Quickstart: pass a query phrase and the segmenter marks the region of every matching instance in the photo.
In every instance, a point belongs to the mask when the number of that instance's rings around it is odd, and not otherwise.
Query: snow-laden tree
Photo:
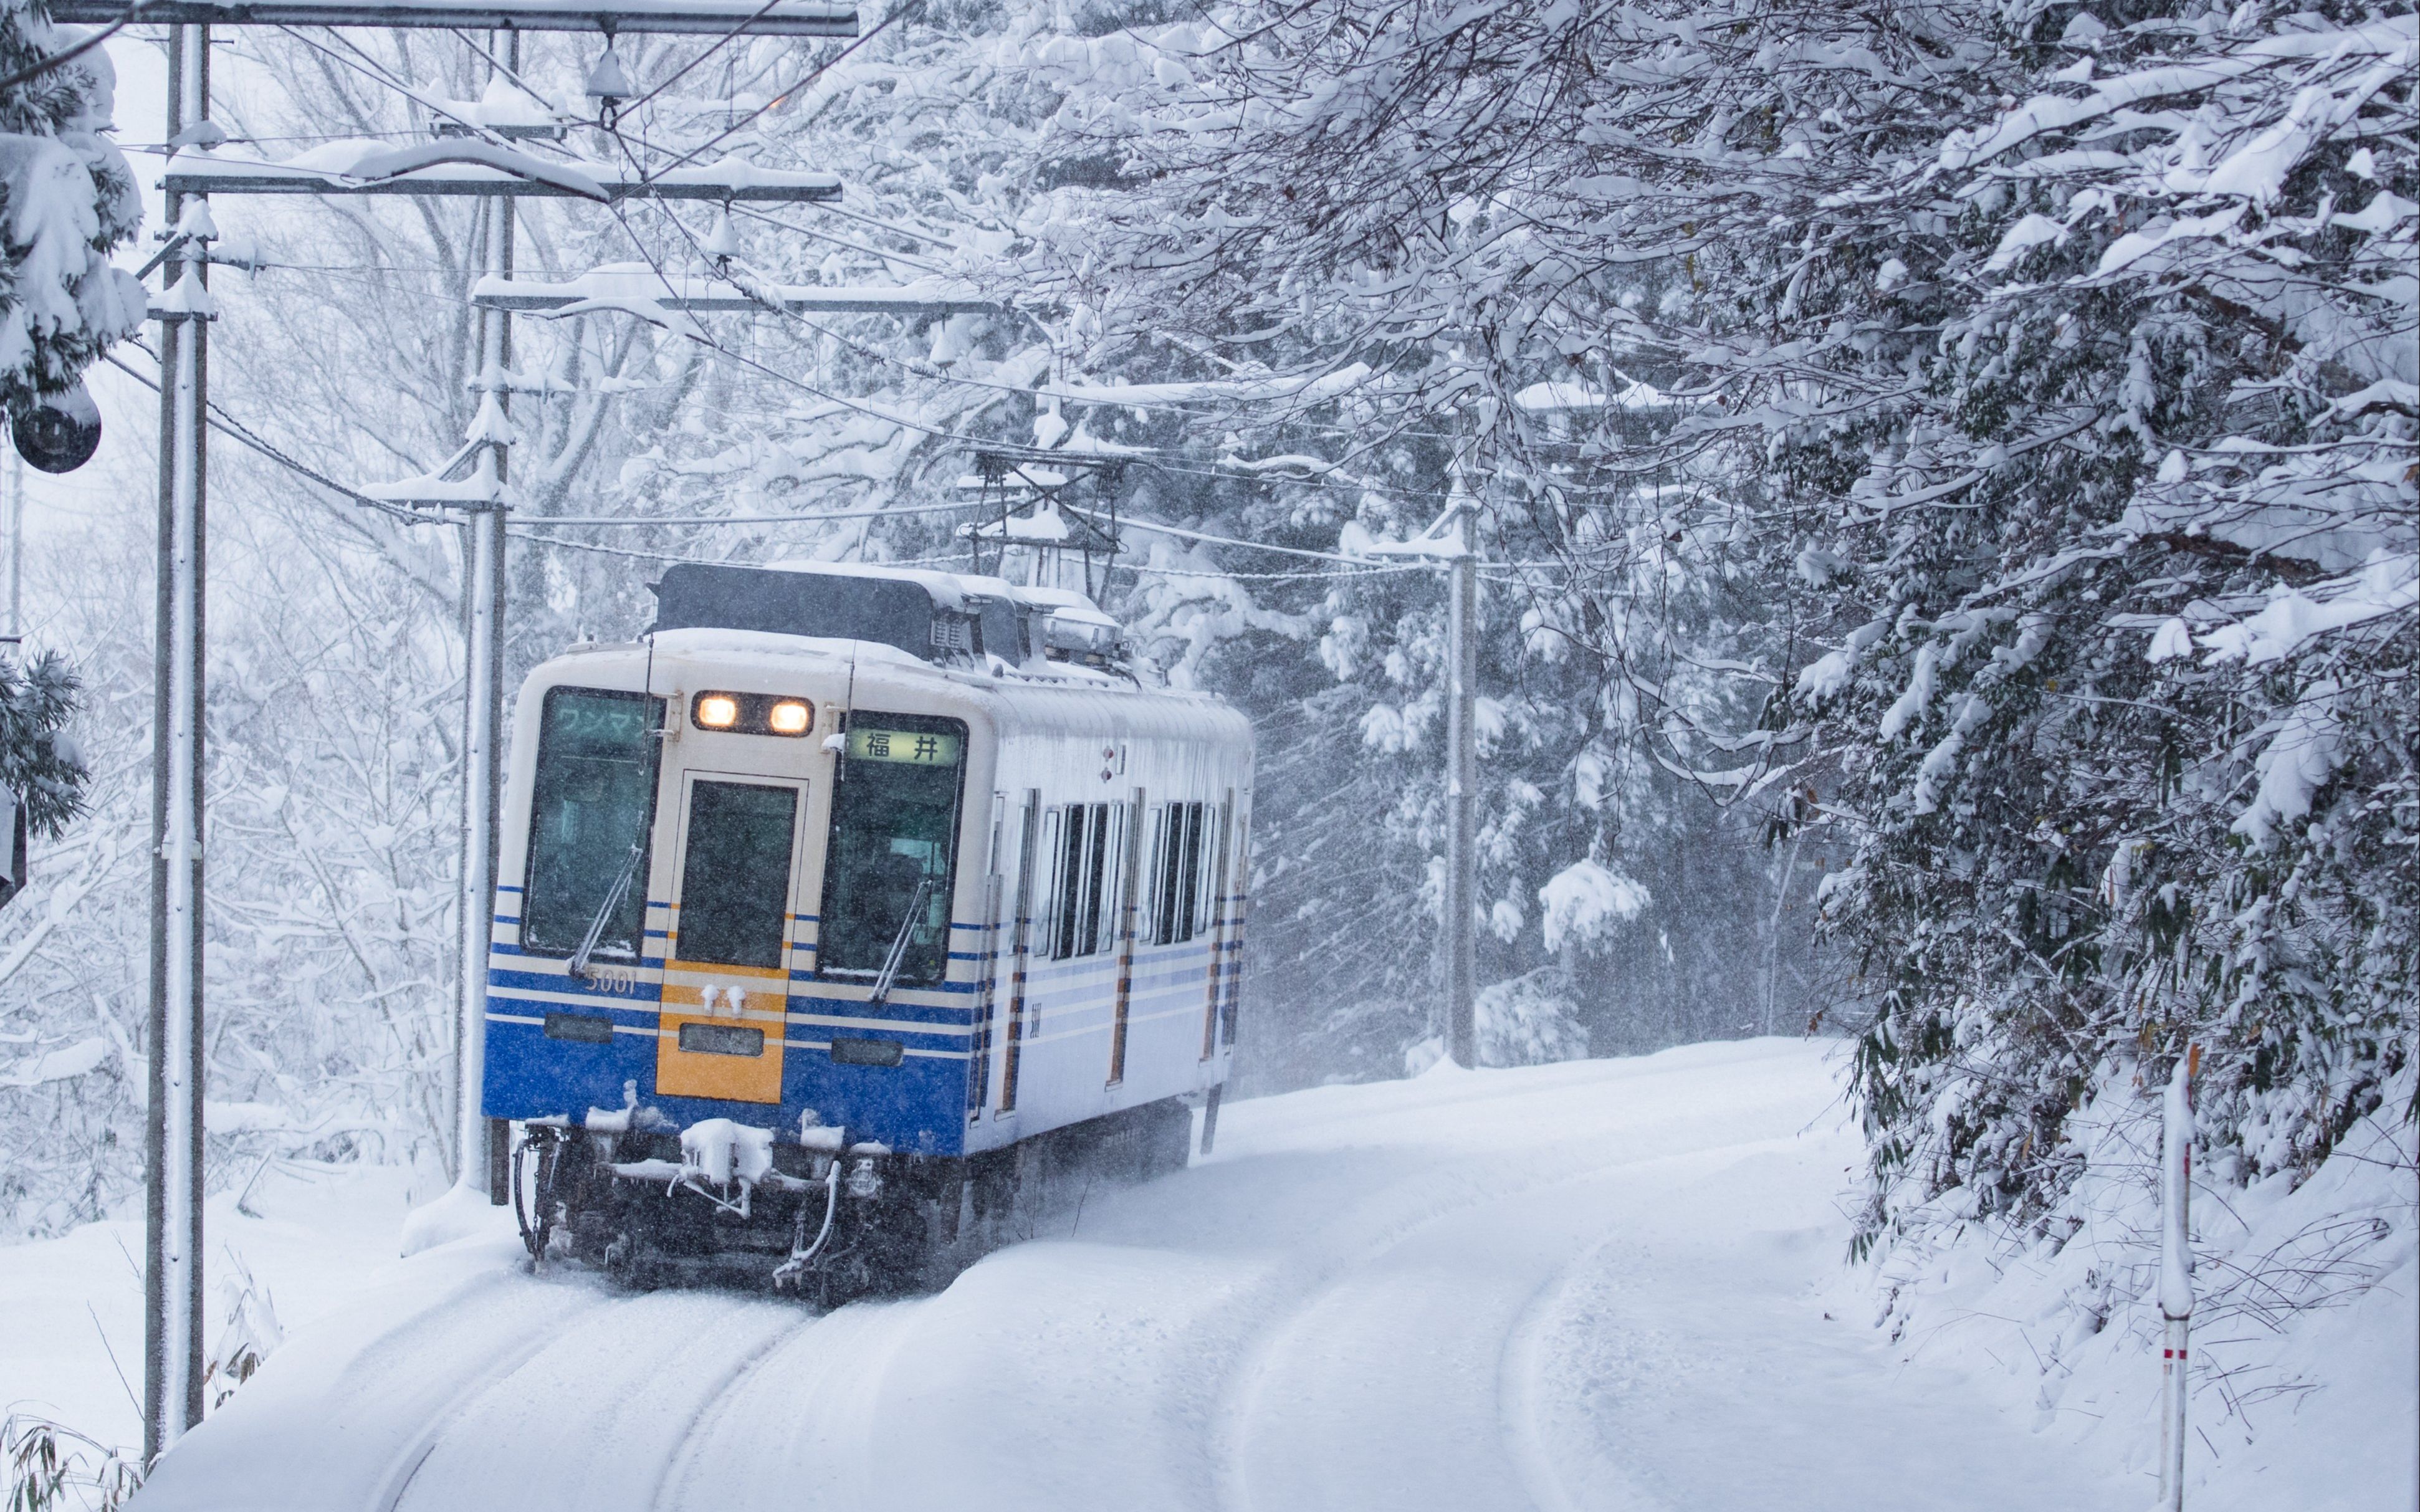
[[[2412,8],[1940,3],[1862,11],[1691,3],[1488,7],[1292,0],[1228,8],[1156,30],[1149,81],[1092,117],[1144,192],[1099,202],[1112,249],[1070,275],[1104,310],[1104,346],[1142,352],[1180,335],[1203,364],[1334,397],[1329,464],[1374,467],[1417,430],[1446,431],[1482,475],[1498,532],[1528,526],[1569,572],[1530,591],[1536,626],[1603,660],[1661,769],[1760,808],[1789,847],[1853,853],[1825,887],[1827,930],[1844,952],[1877,1184],[1868,1233],[1944,1192],[1953,1210],[2040,1214],[2060,1199],[2082,1157],[2059,1133],[2070,1111],[2154,1075],[2192,1038],[2216,1052],[2207,1131],[2254,1173],[2307,1169],[2397,1072],[2412,1019],[2413,210]],[[1648,389],[1663,411],[1647,424],[1621,398]]]
[[[1837,647],[1805,668],[1769,723],[1802,722],[1839,772],[1838,803],[1863,828],[1856,866],[1827,897],[1830,926],[1855,944],[1882,1012],[1860,1042],[1859,1076],[1880,1177],[1869,1224],[1890,1224],[1893,1205],[1954,1191],[1957,1210],[2035,1214],[2057,1200],[2080,1161],[2061,1120],[2198,1040],[2214,1052],[2201,1100],[2204,1139],[2242,1178],[2310,1169],[2380,1099],[2410,1052],[2419,890],[2408,859],[2420,825],[2413,698],[2415,318],[2413,13],[2244,8],[2111,24],[2084,12],[2009,17],[2023,102],[1979,109],[1855,195],[1925,218],[1887,242],[1820,249],[1797,292],[1807,314],[1850,330],[1835,366],[1860,411],[1776,434],[1773,460],[1798,490],[1839,502],[1806,529],[1803,571],[1836,617]]]
[[[41,397],[71,390],[101,351],[141,327],[147,297],[132,276],[109,265],[110,250],[132,240],[143,219],[140,197],[123,155],[104,134],[112,121],[115,77],[104,51],[80,48],[81,33],[54,26],[38,0],[9,0],[0,10],[0,403],[13,413]]]

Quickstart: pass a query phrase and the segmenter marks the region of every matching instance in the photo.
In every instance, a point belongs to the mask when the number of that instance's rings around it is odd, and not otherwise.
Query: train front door
[[[783,1041],[788,998],[788,956],[805,785],[776,778],[685,773],[676,896],[673,900],[659,1027],[657,1087],[658,1094],[768,1103],[781,1101]]]

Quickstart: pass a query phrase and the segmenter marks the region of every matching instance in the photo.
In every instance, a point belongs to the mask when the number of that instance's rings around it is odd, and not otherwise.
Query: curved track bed
[[[1836,1206],[1856,1155],[1818,1047],[1765,1041],[1510,1072],[1455,1073],[1230,1105],[1216,1159],[1143,1188],[1094,1195],[1056,1227],[981,1261],[940,1295],[814,1314],[792,1303],[709,1291],[618,1292],[588,1274],[523,1275],[504,1245],[465,1243],[402,1265],[371,1303],[300,1337],[157,1471],[137,1511],[595,1512],[1197,1508],[1203,1512],[1508,1512],[2091,1507],[2119,1505],[2129,1493],[1993,1411],[1962,1378],[1905,1364],[1866,1330],[1823,1317],[1845,1230]]]

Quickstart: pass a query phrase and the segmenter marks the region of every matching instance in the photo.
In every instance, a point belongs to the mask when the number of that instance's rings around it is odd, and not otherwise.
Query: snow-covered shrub
[[[143,1466],[132,1453],[31,1412],[14,1411],[0,1423],[0,1458],[5,1458],[8,1479],[7,1507],[15,1512],[105,1512],[122,1505],[138,1490],[144,1477]]]
[[[1618,927],[1634,921],[1653,899],[1646,887],[1593,860],[1582,860],[1556,874],[1537,894],[1544,910],[1543,927],[1545,948],[1551,951],[1589,948],[1607,941]]]
[[[1588,1032],[1579,1022],[1572,974],[1559,967],[1548,966],[1480,990],[1475,1002],[1475,1028],[1480,1063],[1486,1066],[1521,1066],[1584,1058],[1589,1051]]]

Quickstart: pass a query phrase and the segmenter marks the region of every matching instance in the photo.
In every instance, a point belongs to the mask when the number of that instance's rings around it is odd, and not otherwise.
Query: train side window
[[[1223,803],[1212,807],[1205,805],[1202,853],[1201,859],[1202,880],[1198,929],[1207,931],[1218,914],[1220,897],[1227,880],[1222,874],[1228,852],[1232,817],[1229,806]]]
[[[1061,834],[1054,895],[1054,927],[1051,954],[1054,959],[1065,959],[1076,955],[1076,943],[1080,936],[1079,905],[1084,893],[1083,865],[1087,852],[1086,836],[1089,809],[1084,805],[1069,805],[1064,811],[1064,822]]]
[[[1102,855],[1098,869],[1098,899],[1095,911],[1094,953],[1115,950],[1122,926],[1121,910],[1131,810],[1126,803],[1097,804],[1104,839]]]
[[[1119,804],[1067,804],[1055,850],[1054,912],[1050,954],[1054,959],[1092,955],[1115,945],[1116,927],[1113,917],[1125,817]]]
[[[946,972],[967,725],[955,719],[853,709],[833,801],[818,938],[817,973],[876,975],[904,927],[908,945],[895,981],[902,986],[942,981]]]
[[[1182,894],[1177,912],[1183,939],[1189,940],[1199,933],[1199,924],[1204,810],[1206,805],[1200,803],[1186,803],[1185,865],[1181,880]]]
[[[1170,943],[1175,939],[1176,921],[1174,914],[1175,888],[1172,881],[1182,850],[1183,804],[1170,803],[1162,807],[1159,840],[1151,875],[1151,889],[1153,920],[1151,937],[1155,943]]]
[[[1061,841],[1062,811],[1054,808],[1042,813],[1034,869],[1037,892],[1032,927],[1036,952],[1047,958],[1056,958],[1057,925],[1063,912],[1059,905],[1062,881],[1063,851]]]
[[[1201,930],[1205,818],[1206,805],[1198,802],[1167,804],[1161,840],[1152,879],[1154,900],[1153,940],[1158,943],[1181,943],[1194,938]]]
[[[1220,881],[1218,872],[1225,818],[1224,806],[1206,803],[1200,805],[1202,815],[1197,858],[1196,908],[1194,913],[1194,932],[1197,936],[1209,930],[1214,918]]]
[[[1168,862],[1170,819],[1175,805],[1163,804],[1154,807],[1150,845],[1140,891],[1143,914],[1137,930],[1143,943],[1164,943],[1170,927],[1163,909],[1164,882]]]
[[[523,913],[522,948],[539,954],[572,955],[595,929],[594,958],[635,961],[641,956],[651,834],[655,809],[662,701],[639,693],[561,687],[545,694],[533,787]]]

